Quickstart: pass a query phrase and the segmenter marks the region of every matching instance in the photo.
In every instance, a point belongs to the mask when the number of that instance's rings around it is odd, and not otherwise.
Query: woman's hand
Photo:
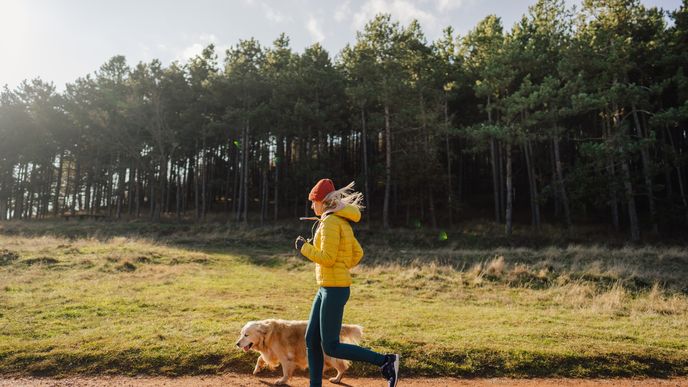
[[[306,241],[302,236],[298,236],[295,241],[295,245],[294,243],[295,249],[299,252],[300,252],[303,245]]]

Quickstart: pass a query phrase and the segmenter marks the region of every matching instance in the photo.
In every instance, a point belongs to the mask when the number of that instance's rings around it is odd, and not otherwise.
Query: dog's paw
[[[341,382],[341,378],[335,377],[333,377],[328,379],[331,383],[335,384],[339,384]]]
[[[275,385],[286,385],[288,379],[280,378],[282,379],[277,380],[275,383]]]
[[[260,371],[260,369],[256,367],[253,371],[253,375],[257,375]]]

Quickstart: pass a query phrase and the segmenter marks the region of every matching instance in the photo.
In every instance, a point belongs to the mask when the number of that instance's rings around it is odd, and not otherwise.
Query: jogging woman
[[[367,362],[379,366],[383,375],[389,382],[389,387],[396,387],[398,379],[398,372],[400,356],[396,354],[383,355],[355,345],[340,343],[339,338],[345,304],[349,298],[351,281],[349,270],[358,264],[363,256],[363,250],[354,235],[349,222],[357,222],[361,219],[362,193],[352,191],[354,182],[336,191],[331,179],[321,179],[312,189],[308,197],[312,203],[311,207],[320,218],[318,227],[312,244],[299,235],[295,242],[295,248],[304,256],[315,263],[316,279],[320,287],[314,299],[306,333],[306,343],[311,387],[321,387],[324,359],[323,351],[329,356],[340,359]]]

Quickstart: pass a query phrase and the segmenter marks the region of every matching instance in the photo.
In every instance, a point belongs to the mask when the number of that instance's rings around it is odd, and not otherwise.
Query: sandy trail
[[[233,374],[226,374],[219,376],[189,376],[173,378],[167,377],[130,377],[118,376],[51,378],[0,378],[0,387],[18,386],[35,387],[70,387],[83,386],[90,387],[139,386],[150,387],[155,386],[178,387],[185,386],[204,387],[225,386],[258,387],[273,386],[277,378],[256,377],[251,375]],[[600,386],[604,387],[615,386],[660,386],[665,387],[688,386],[688,377],[665,379],[570,379],[554,378],[532,379],[515,379],[501,378],[479,379],[425,378],[413,378],[400,380],[398,387],[428,387],[433,386],[442,387],[469,386],[486,387],[505,386],[526,387],[575,387]],[[387,384],[380,378],[345,378],[340,386],[349,387],[383,387]],[[308,379],[301,376],[290,379],[289,387],[308,387]],[[323,380],[323,386],[339,386]]]

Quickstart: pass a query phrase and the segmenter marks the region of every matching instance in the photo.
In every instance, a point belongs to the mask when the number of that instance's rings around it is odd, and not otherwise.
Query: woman
[[[380,366],[383,375],[389,382],[389,387],[396,387],[398,378],[399,354],[383,355],[355,345],[340,343],[339,340],[344,308],[350,294],[351,277],[348,271],[359,263],[363,255],[363,250],[354,236],[349,221],[358,222],[361,217],[362,193],[353,192],[353,182],[339,190],[335,190],[333,183],[330,179],[322,179],[312,189],[308,198],[312,203],[311,207],[319,218],[320,225],[317,230],[312,244],[299,235],[295,242],[295,247],[303,256],[316,263],[316,279],[320,287],[314,299],[306,333],[306,343],[311,387],[322,385],[323,360],[323,351],[329,356],[341,359],[363,361]]]

